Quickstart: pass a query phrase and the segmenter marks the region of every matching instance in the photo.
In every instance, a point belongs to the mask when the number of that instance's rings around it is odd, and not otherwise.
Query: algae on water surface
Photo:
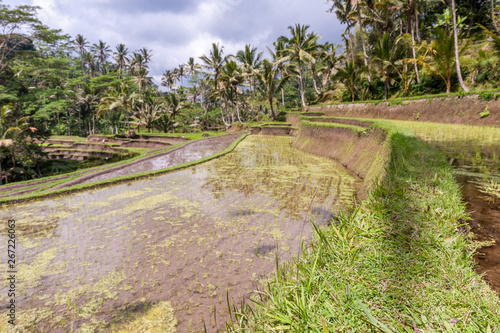
[[[226,314],[226,293],[235,300],[242,299],[255,289],[259,280],[273,271],[276,255],[280,261],[298,253],[301,240],[310,239],[312,232],[306,214],[319,224],[330,222],[333,216],[332,209],[351,204],[355,180],[333,161],[300,152],[290,147],[291,138],[258,136],[247,138],[230,154],[197,166],[148,179],[41,201],[6,207],[0,210],[0,219],[15,218],[20,231],[18,255],[20,275],[27,277],[17,285],[22,292],[17,299],[24,306],[19,315],[24,332],[48,331],[53,332],[99,332],[111,329],[140,331],[138,323],[164,316],[156,325],[171,330],[173,322],[178,321],[177,330],[182,333],[190,327],[198,330],[203,328],[202,319],[209,330],[223,327]],[[6,302],[5,287],[0,285],[0,301]],[[0,235],[0,246],[6,245],[6,232]],[[3,308],[0,312],[0,325],[6,326]]]

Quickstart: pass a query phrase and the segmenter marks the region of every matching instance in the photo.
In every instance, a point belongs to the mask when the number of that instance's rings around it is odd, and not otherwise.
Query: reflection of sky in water
[[[332,208],[349,203],[354,192],[352,178],[330,160],[302,153],[290,147],[290,139],[285,137],[250,136],[239,144],[233,153],[200,165],[152,178],[42,201],[13,206],[0,211],[2,221],[14,216],[18,222],[18,268],[30,273],[25,284],[21,281],[18,289],[28,292],[18,297],[25,312],[43,308],[49,312],[51,320],[36,325],[59,325],[76,320],[90,322],[91,316],[102,322],[109,322],[116,309],[142,297],[149,301],[171,300],[178,309],[187,305],[197,309],[207,308],[225,294],[226,287],[236,293],[235,298],[244,296],[254,288],[257,276],[267,275],[274,269],[274,251],[281,260],[299,252],[300,239],[311,238],[312,232],[305,213],[314,197],[310,215],[318,215],[318,222],[323,223],[331,216]],[[94,297],[104,301],[88,319],[74,309],[57,304],[58,300],[69,300],[80,307],[90,306]],[[107,293],[98,285],[102,279],[110,279]],[[6,230],[0,236],[0,247],[6,248]],[[6,300],[6,290],[3,284],[0,291],[2,305]],[[44,326],[54,332],[55,326]],[[158,284],[164,286],[161,290],[155,289]],[[187,315],[179,309],[178,316]],[[205,317],[198,312],[194,317]],[[206,285],[215,285],[208,291]],[[179,331],[185,328],[181,321]],[[0,273],[6,273],[3,265]]]

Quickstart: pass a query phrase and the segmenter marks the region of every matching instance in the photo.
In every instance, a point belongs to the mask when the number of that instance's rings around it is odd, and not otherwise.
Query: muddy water
[[[84,183],[99,181],[132,174],[163,169],[173,166],[198,160],[212,155],[228,147],[239,135],[227,135],[204,140],[197,141],[189,144],[174,151],[143,161],[135,163],[131,163],[124,167],[112,169],[110,172],[87,179]]]
[[[116,321],[127,321],[131,314],[157,302],[168,302],[175,310],[175,319],[165,317],[179,332],[200,331],[205,326],[210,333],[223,328],[227,315],[226,296],[237,301],[250,295],[260,280],[273,271],[275,259],[284,260],[298,253],[301,242],[312,238],[312,231],[306,215],[321,225],[332,219],[332,210],[351,204],[356,181],[333,161],[297,151],[290,147],[291,138],[281,137],[251,136],[241,142],[233,152],[221,158],[187,169],[148,179],[38,202],[7,207],[0,210],[0,220],[17,219],[17,267],[18,271],[17,322],[16,331],[6,323],[7,284],[0,284],[0,325],[9,332],[89,332],[112,331]],[[0,232],[0,248],[6,249],[7,233],[3,223]],[[0,268],[0,276],[5,276],[7,268],[3,264]],[[2,263],[6,262],[6,253],[2,253]]]
[[[488,282],[494,290],[500,293],[500,192],[497,192],[500,187],[500,172],[495,172],[489,175],[470,168],[459,167],[457,170],[457,180],[462,186],[464,195],[471,218],[470,225],[475,237],[472,243],[480,247],[477,251],[475,256],[475,260],[478,264],[476,268],[479,273],[484,273],[484,280]]]

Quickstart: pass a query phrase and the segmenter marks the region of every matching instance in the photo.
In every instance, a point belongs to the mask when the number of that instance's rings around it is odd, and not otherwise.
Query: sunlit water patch
[[[173,332],[175,325],[178,332],[201,331],[204,323],[209,331],[222,328],[227,317],[227,295],[236,301],[248,296],[258,285],[258,281],[273,271],[276,258],[284,260],[299,253],[300,243],[313,237],[309,218],[319,224],[331,223],[336,209],[350,205],[354,196],[355,180],[340,166],[331,160],[303,153],[290,147],[290,137],[251,137],[241,142],[233,152],[221,158],[187,169],[144,180],[37,202],[7,207],[0,210],[0,217],[4,222],[11,218],[17,219],[17,261],[18,267],[17,324],[14,328],[7,324],[6,305],[8,301],[6,283],[0,285],[0,326],[8,332],[90,332],[130,330],[141,322],[152,324],[152,317],[159,322],[158,332]],[[6,250],[7,236],[6,227],[3,223],[0,232],[0,247]],[[0,271],[4,277],[8,267],[1,265]]]

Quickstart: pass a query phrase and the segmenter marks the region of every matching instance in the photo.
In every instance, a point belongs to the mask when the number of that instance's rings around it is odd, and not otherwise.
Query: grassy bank
[[[304,246],[302,256],[294,261],[279,266],[277,273],[266,285],[252,307],[243,304],[241,309],[232,308],[232,319],[228,324],[229,331],[259,332],[270,331],[289,332],[500,332],[500,305],[498,297],[473,270],[472,251],[468,248],[466,214],[458,186],[446,157],[436,149],[420,141],[411,132],[393,127],[389,131],[390,156],[386,176],[354,212],[339,215],[339,219],[332,226],[318,231],[317,240]]]

